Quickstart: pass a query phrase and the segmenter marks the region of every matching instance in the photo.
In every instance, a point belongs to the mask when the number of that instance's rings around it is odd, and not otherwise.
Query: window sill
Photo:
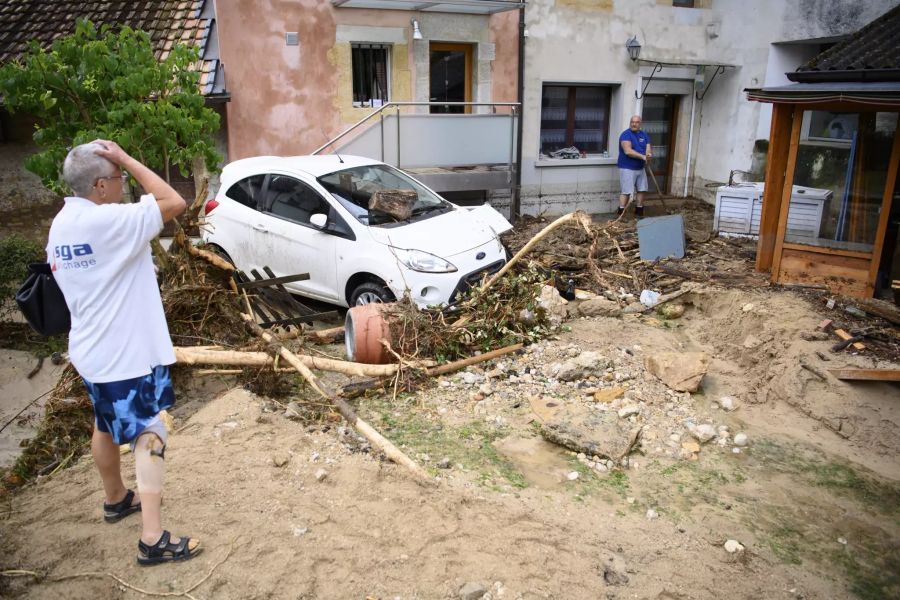
[[[598,166],[615,166],[617,162],[617,157],[607,157],[597,156],[593,157],[570,159],[563,159],[541,158],[534,161],[534,168],[555,167],[575,167]]]

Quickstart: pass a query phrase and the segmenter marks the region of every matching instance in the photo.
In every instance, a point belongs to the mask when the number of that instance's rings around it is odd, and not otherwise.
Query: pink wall
[[[335,29],[331,3],[317,0],[218,0],[216,5],[221,57],[225,66],[226,84],[232,100],[227,104],[229,161],[259,154],[292,155],[308,153],[326,141],[321,128],[327,132],[337,126],[332,100],[337,78],[326,54],[333,44]],[[301,46],[286,46],[284,36],[286,31],[298,31]]]

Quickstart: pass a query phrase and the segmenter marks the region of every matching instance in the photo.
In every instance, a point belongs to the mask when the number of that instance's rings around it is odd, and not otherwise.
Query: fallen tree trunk
[[[257,366],[274,364],[274,359],[268,354],[264,352],[247,352],[224,350],[199,349],[191,347],[175,347],[176,361],[185,364],[199,364]],[[375,377],[393,376],[399,368],[397,364],[377,365],[371,365],[300,354],[296,357],[309,368],[340,373],[352,376]],[[421,368],[426,368],[434,365],[435,361],[416,361],[411,365]]]
[[[487,361],[522,349],[524,345],[520,343],[495,350],[486,353],[427,369],[426,374],[430,376],[437,376],[446,374],[460,370],[472,365]],[[347,398],[352,398],[361,395],[369,390],[381,387],[386,383],[380,379],[370,379],[365,381],[349,383],[341,388],[340,395]]]
[[[367,423],[359,418],[347,402],[328,389],[305,364],[301,361],[299,357],[283,346],[277,338],[260,327],[252,316],[242,312],[242,316],[250,330],[267,342],[276,346],[278,354],[300,373],[317,393],[334,405],[349,424],[389,458],[396,463],[405,467],[410,471],[422,482],[434,483],[423,469]]]

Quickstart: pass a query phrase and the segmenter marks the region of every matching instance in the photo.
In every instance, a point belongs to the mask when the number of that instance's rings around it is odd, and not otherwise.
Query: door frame
[[[446,42],[430,42],[429,47],[429,64],[430,66],[431,52],[436,51],[460,51],[464,53],[465,61],[464,88],[464,102],[472,102],[473,56],[473,44],[466,43]],[[431,96],[431,75],[429,71],[429,99]],[[471,113],[471,107],[466,106],[464,111],[465,115]]]
[[[681,94],[646,94],[649,96],[659,96],[672,99],[672,108],[670,120],[669,137],[667,145],[666,172],[668,175],[666,179],[666,189],[660,190],[665,194],[669,194],[672,186],[674,158],[674,151],[677,140],[677,127],[681,98]],[[657,176],[661,173],[653,172],[653,176]],[[643,106],[641,118],[643,119]]]

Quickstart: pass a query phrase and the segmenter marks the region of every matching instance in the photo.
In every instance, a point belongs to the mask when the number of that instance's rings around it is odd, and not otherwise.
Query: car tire
[[[394,294],[384,285],[378,282],[368,281],[357,286],[350,295],[349,300],[349,306],[355,306],[376,303],[392,302],[396,300]]]

